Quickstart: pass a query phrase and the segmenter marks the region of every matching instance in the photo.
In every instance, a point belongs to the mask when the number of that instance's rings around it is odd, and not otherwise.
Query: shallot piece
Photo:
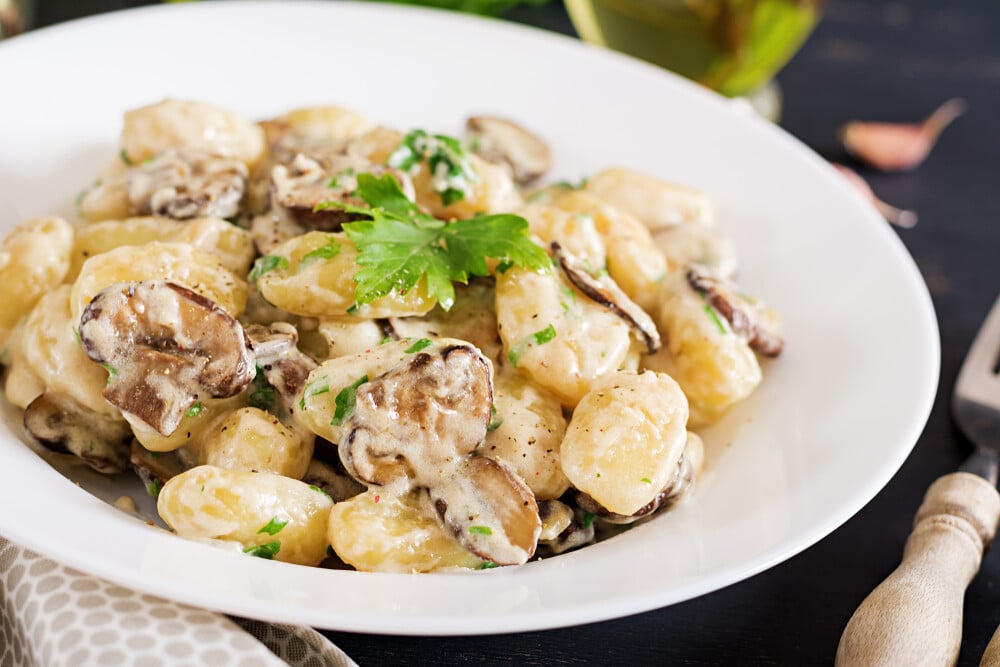
[[[947,101],[922,122],[915,124],[854,121],[843,126],[840,131],[840,137],[847,151],[855,158],[885,172],[905,171],[916,168],[924,161],[934,146],[940,134],[948,125],[965,112],[966,106],[963,100],[955,98]]]
[[[887,203],[878,198],[863,177],[849,168],[839,164],[831,163],[834,168],[843,175],[848,183],[874,205],[880,214],[889,222],[902,228],[911,228],[915,226],[918,220],[916,212],[912,210],[898,208]]]

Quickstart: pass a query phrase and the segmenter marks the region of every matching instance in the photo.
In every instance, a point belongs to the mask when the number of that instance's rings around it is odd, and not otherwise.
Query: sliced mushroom
[[[543,533],[539,540],[539,544],[555,555],[580,547],[593,541],[595,537],[594,515],[585,513],[580,510],[574,510],[564,503],[556,500],[550,500],[540,504],[540,513],[543,518]],[[546,511],[542,505],[548,505],[548,513],[550,517],[550,533],[545,535]]]
[[[428,488],[428,496],[442,522],[469,551],[483,559],[502,565],[524,564],[534,553],[541,527],[537,503],[531,491],[520,479],[501,464],[486,457],[466,457],[461,461],[452,475],[442,483]]]
[[[272,188],[271,201],[272,209],[285,210],[301,225],[308,230],[339,231],[343,223],[368,217],[362,214],[352,213],[337,207],[316,211],[316,205],[325,202],[335,202],[357,206],[367,206],[367,202],[353,195],[357,188],[357,174],[364,173],[379,175],[390,173],[399,181],[404,192],[411,200],[415,197],[411,181],[405,173],[355,157],[336,156],[322,162],[300,153],[287,165],[276,165],[271,174]]]
[[[466,125],[469,142],[473,147],[473,152],[488,162],[509,165],[515,181],[523,185],[538,179],[551,167],[552,160],[550,148],[542,139],[515,123],[501,118],[485,116],[475,116],[468,119]]]
[[[595,278],[586,271],[581,262],[564,250],[558,242],[552,241],[551,246],[554,255],[568,280],[590,299],[603,306],[625,321],[644,344],[648,353],[654,353],[660,349],[661,345],[660,335],[651,317],[633,301],[609,277],[602,281]]]
[[[366,487],[351,477],[339,466],[330,465],[314,458],[310,463],[307,471],[302,481],[310,486],[314,486],[328,494],[336,502],[341,502],[354,497],[365,491]]]
[[[167,149],[150,160],[129,169],[126,174],[130,212],[134,215],[158,215],[179,219],[188,219],[200,217],[230,218],[236,215],[247,184],[248,172],[246,165],[239,161],[194,148]]]
[[[266,380],[277,392],[285,408],[290,412],[294,412],[296,395],[301,391],[310,372],[317,367],[317,363],[298,349],[298,332],[295,326],[286,322],[276,322],[267,327],[257,324],[252,324],[246,327],[245,331],[256,360],[256,364],[262,368]]]
[[[103,391],[105,399],[124,413],[167,437],[174,432],[187,411],[206,394],[217,399],[239,394],[255,377],[254,355],[241,325],[209,299],[171,282],[153,280],[115,284],[103,290],[88,304],[81,318],[79,332],[85,350],[90,358],[103,364],[109,372],[108,384]]]
[[[126,422],[111,419],[93,412],[70,399],[49,393],[43,393],[32,401],[26,408],[23,417],[23,422],[26,429],[39,443],[56,452],[71,454],[79,458],[95,471],[106,474],[115,474],[123,472],[128,462],[131,431]]]
[[[746,298],[740,295],[732,284],[715,276],[703,267],[696,265],[689,265],[686,273],[688,282],[694,290],[702,294],[711,306],[728,321],[734,333],[746,339],[751,348],[764,356],[773,357],[779,356],[783,349],[784,341],[772,323],[768,322]]]
[[[181,456],[176,451],[168,452],[153,452],[145,449],[138,441],[133,439],[131,446],[129,459],[133,469],[139,477],[150,494],[155,497],[162,486],[173,477],[182,473],[193,466],[183,460]]]
[[[576,503],[581,509],[594,515],[607,523],[623,525],[630,524],[647,517],[660,510],[667,509],[683,496],[693,485],[695,477],[695,471],[685,455],[678,460],[674,479],[658,493],[654,499],[634,513],[630,515],[619,514],[608,510],[590,496],[581,492],[577,494]]]
[[[357,387],[354,412],[345,424],[345,436],[340,443],[340,456],[348,472],[362,482],[382,485],[408,476],[418,485],[428,486],[436,484],[444,470],[475,449],[485,436],[490,419],[493,394],[492,371],[489,361],[471,345],[450,344],[415,353],[409,362]]]

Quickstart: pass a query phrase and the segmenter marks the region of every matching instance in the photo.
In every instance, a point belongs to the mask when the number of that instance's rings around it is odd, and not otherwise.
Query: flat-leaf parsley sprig
[[[454,282],[467,283],[470,276],[486,276],[490,273],[485,259],[492,258],[504,264],[535,270],[549,270],[551,262],[546,252],[529,238],[527,220],[514,214],[482,215],[469,219],[446,223],[423,212],[405,196],[397,180],[391,175],[358,174],[355,195],[367,203],[366,207],[330,201],[317,204],[316,211],[335,208],[369,216],[371,220],[344,223],[343,230],[359,252],[357,263],[361,268],[355,275],[355,299],[358,304],[366,304],[391,293],[406,294],[424,277],[426,281],[427,294],[447,310],[455,303]]]

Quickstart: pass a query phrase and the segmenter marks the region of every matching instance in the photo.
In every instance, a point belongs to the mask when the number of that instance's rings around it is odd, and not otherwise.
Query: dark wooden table
[[[887,487],[855,517],[824,540],[789,561],[751,579],[688,602],[623,619],[558,630],[524,634],[454,638],[419,638],[326,633],[361,664],[467,665],[472,664],[552,665],[700,664],[831,665],[841,631],[858,603],[898,564],[914,512],[930,482],[957,467],[971,448],[950,420],[949,407],[951,389],[967,347],[1000,289],[1000,42],[1000,3],[989,0],[829,0],[823,23],[779,78],[785,94],[784,128],[830,159],[846,159],[837,141],[837,127],[852,119],[917,120],[950,96],[967,99],[970,112],[947,131],[931,158],[915,173],[887,176],[863,172],[883,199],[919,211],[918,227],[898,233],[917,262],[933,298],[941,330],[942,364],[939,392],[929,421],[911,456]],[[975,665],[1000,620],[1000,554],[991,553],[967,593],[961,665]],[[144,1],[81,0],[38,0],[36,25],[46,25],[92,13],[151,3]],[[559,2],[544,7],[515,10],[509,18],[570,34],[573,30]]]

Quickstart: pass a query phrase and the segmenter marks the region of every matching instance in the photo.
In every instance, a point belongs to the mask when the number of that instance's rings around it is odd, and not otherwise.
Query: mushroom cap
[[[688,282],[693,289],[704,296],[711,306],[728,321],[734,333],[744,338],[751,349],[765,356],[776,357],[780,355],[785,344],[777,329],[775,323],[770,320],[746,298],[739,294],[736,288],[727,281],[713,274],[707,269],[696,264],[688,265],[686,274]]]
[[[206,395],[216,398],[225,398],[238,394],[252,381],[255,374],[255,360],[242,326],[212,301],[188,289],[167,281],[154,280],[115,284],[100,292],[86,307],[81,317],[79,332],[85,350],[90,358],[105,365],[110,374],[103,395],[114,406],[164,435],[172,434],[188,409]]]
[[[515,180],[520,184],[527,184],[537,179],[549,170],[552,163],[551,150],[544,140],[516,123],[506,119],[488,116],[474,116],[467,120],[466,127],[476,146],[474,152],[488,162],[508,165]]]

